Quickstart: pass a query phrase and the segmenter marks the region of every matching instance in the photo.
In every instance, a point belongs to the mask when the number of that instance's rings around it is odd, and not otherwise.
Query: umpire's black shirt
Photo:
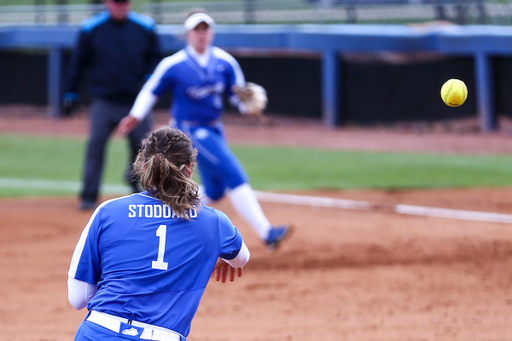
[[[136,97],[146,75],[151,74],[161,58],[158,39],[154,30],[155,24],[151,18],[132,12],[128,14],[128,19],[124,21],[117,21],[111,20],[109,12],[104,12],[87,19],[82,23],[77,45],[72,55],[69,72],[65,85],[65,92],[78,93],[79,84],[87,68],[90,93],[94,97],[99,97],[121,103],[132,103]]]

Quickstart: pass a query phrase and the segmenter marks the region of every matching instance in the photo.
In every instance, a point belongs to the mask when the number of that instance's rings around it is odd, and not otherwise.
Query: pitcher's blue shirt
[[[172,91],[173,99],[171,110],[172,117],[178,122],[184,120],[205,123],[219,119],[223,110],[223,96],[227,96],[235,105],[238,98],[232,93],[232,85],[237,84],[245,84],[245,79],[243,73],[238,63],[231,55],[219,48],[213,46],[206,52],[210,54],[206,67],[202,67],[191,54],[189,47],[181,50],[173,55],[162,60],[151,77],[145,85],[143,91],[148,90],[159,98],[167,91]]]
[[[83,232],[74,253],[68,275],[74,279],[98,285],[98,290],[86,307],[90,310],[94,310],[170,329],[187,337],[191,323],[218,258],[232,259],[237,256],[242,246],[242,236],[224,213],[202,204],[200,210],[192,210],[188,213],[191,220],[174,217],[171,209],[160,201],[143,192],[105,202],[97,208]]]

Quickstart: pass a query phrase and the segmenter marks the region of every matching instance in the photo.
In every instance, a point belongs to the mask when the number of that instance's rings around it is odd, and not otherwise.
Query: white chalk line
[[[261,201],[290,204],[326,207],[347,209],[391,211],[399,214],[446,218],[454,219],[478,221],[504,223],[512,223],[512,214],[506,214],[461,210],[418,206],[410,205],[381,205],[363,201],[358,201],[342,199],[326,198],[310,196],[304,196],[264,192],[256,191],[257,198]]]
[[[505,223],[512,223],[512,215],[508,214],[493,213],[476,211],[457,210],[451,209],[427,207],[407,205],[396,205],[395,212],[400,214],[424,216],[458,219],[466,220],[490,222]]]
[[[70,181],[60,181],[36,179],[22,179],[4,178],[0,178],[0,188],[36,189],[40,189],[55,190],[73,192],[79,192],[82,183]],[[105,184],[100,187],[102,193],[124,195],[130,193],[128,186],[107,184]]]
[[[321,197],[254,191],[259,201],[287,204],[334,208],[360,210],[373,210],[393,212],[398,214],[422,216],[454,219],[489,222],[504,223],[512,223],[512,214],[505,214],[475,211],[440,208],[397,204],[399,205],[379,205],[371,202]],[[0,178],[0,188],[38,189],[52,189],[73,192],[79,192],[81,184],[79,182],[67,181],[58,181],[34,179],[22,179]],[[128,186],[107,184],[101,185],[101,192],[105,194],[116,195],[125,195],[130,193]]]

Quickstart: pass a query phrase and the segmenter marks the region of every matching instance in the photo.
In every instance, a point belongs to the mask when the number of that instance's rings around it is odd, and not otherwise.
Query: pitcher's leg
[[[213,128],[198,128],[189,130],[194,145],[198,150],[198,164],[202,182],[204,187],[205,203],[210,199],[214,201],[219,199],[227,193],[231,203],[239,215],[255,230],[259,237],[269,248],[274,249],[289,232],[289,226],[273,227],[265,215],[249,183],[249,179],[243,167],[229,147],[220,130]]]

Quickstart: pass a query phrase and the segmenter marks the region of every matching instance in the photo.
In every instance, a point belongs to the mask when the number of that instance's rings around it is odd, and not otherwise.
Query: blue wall
[[[254,25],[217,25],[216,30],[216,45],[228,49],[255,49],[261,51],[304,51],[316,53],[320,56],[321,68],[321,104],[323,121],[329,125],[336,125],[343,121],[344,75],[343,64],[338,56],[339,52],[348,53],[373,53],[381,51],[391,51],[403,53],[437,53],[447,56],[472,58],[474,67],[476,113],[479,117],[483,131],[495,128],[496,103],[493,75],[493,58],[512,56],[512,28],[499,26],[459,26],[415,27],[392,25]],[[58,115],[58,104],[61,57],[60,51],[72,48],[78,27],[64,26],[55,26],[27,27],[18,26],[0,28],[0,48],[8,49],[19,48],[40,48],[50,50],[48,61],[48,102],[54,105],[52,115]],[[175,51],[183,46],[184,40],[179,37],[181,26],[160,26],[158,30],[163,47],[167,51]]]

